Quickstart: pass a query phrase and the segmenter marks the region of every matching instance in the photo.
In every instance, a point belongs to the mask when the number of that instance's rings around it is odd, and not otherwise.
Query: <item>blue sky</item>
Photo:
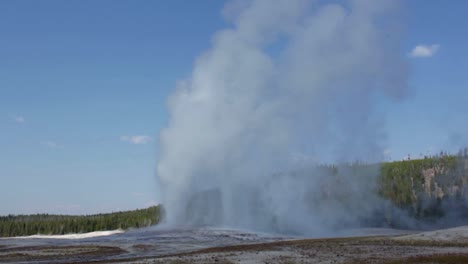
[[[158,132],[167,122],[166,99],[173,91],[178,80],[189,76],[195,58],[210,46],[211,34],[227,26],[221,15],[223,1],[116,1],[112,0],[90,1],[24,1],[0,1],[0,181],[3,187],[0,193],[0,214],[48,212],[53,213],[90,213],[138,208],[157,202],[155,171],[158,148]],[[453,151],[468,143],[468,70],[468,22],[465,18],[468,2],[463,0],[454,0],[449,2],[415,0],[404,2],[405,38],[402,44],[411,67],[410,81],[411,93],[403,102],[378,107],[386,116],[385,124],[387,133],[386,151],[392,159],[400,159],[407,154],[436,153],[441,150]]]

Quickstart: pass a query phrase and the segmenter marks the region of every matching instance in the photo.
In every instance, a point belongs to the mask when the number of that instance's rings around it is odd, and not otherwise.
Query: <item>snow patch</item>
[[[28,239],[32,238],[47,239],[81,239],[97,237],[106,236],[123,233],[126,231],[122,230],[118,229],[119,230],[103,231],[98,231],[86,233],[75,234],[55,235],[41,235],[41,234],[29,236],[15,237],[18,238],[23,238]]]

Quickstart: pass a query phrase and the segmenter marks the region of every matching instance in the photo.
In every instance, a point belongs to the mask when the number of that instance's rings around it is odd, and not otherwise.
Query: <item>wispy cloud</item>
[[[51,141],[41,141],[40,144],[45,147],[52,149],[59,149],[64,148],[64,146],[55,142]]]
[[[409,55],[412,57],[431,57],[439,50],[440,46],[439,44],[433,44],[431,45],[418,45],[413,48]]]
[[[144,135],[135,135],[133,136],[121,136],[120,139],[121,141],[139,145],[144,144],[146,144],[152,141],[153,140],[150,136]]]
[[[16,123],[21,124],[25,123],[26,120],[25,119],[23,116],[14,116],[14,119]]]

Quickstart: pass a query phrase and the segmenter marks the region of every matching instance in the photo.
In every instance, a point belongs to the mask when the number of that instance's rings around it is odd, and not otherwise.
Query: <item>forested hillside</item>
[[[0,217],[0,237],[25,236],[39,234],[45,234],[49,235],[56,234],[83,233],[97,231],[136,228],[145,227],[157,224],[160,220],[162,212],[161,206],[153,206],[148,208],[136,210],[103,214],[81,216],[65,215],[51,215],[47,214],[25,215],[12,215]]]
[[[392,204],[404,210],[412,217],[416,219],[427,220],[436,220],[439,218],[450,216],[453,220],[458,219],[468,219],[468,149],[465,149],[457,155],[453,155],[441,154],[435,157],[427,157],[423,159],[398,161],[387,163],[383,163],[380,167],[380,174],[378,180],[378,191],[380,196],[392,202]]]

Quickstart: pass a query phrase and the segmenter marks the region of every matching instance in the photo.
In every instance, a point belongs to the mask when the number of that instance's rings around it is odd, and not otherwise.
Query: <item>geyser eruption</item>
[[[406,65],[399,46],[401,38],[397,21],[398,9],[396,1],[354,0],[339,4],[335,1],[275,0],[230,1],[223,12],[232,27],[216,32],[212,40],[212,47],[196,60],[191,78],[178,83],[176,92],[170,97],[168,104],[170,118],[168,126],[161,133],[162,151],[157,171],[168,223],[176,225],[220,225],[260,230],[314,234],[338,225],[356,222],[376,206],[378,199],[369,191],[372,187],[372,174],[341,180],[335,189],[341,199],[323,199],[331,196],[322,188],[333,184],[333,175],[319,168],[310,169],[309,162],[336,162],[354,160],[377,160],[381,152],[382,125],[374,108],[374,102],[388,98],[398,99],[404,96],[406,88]]]

